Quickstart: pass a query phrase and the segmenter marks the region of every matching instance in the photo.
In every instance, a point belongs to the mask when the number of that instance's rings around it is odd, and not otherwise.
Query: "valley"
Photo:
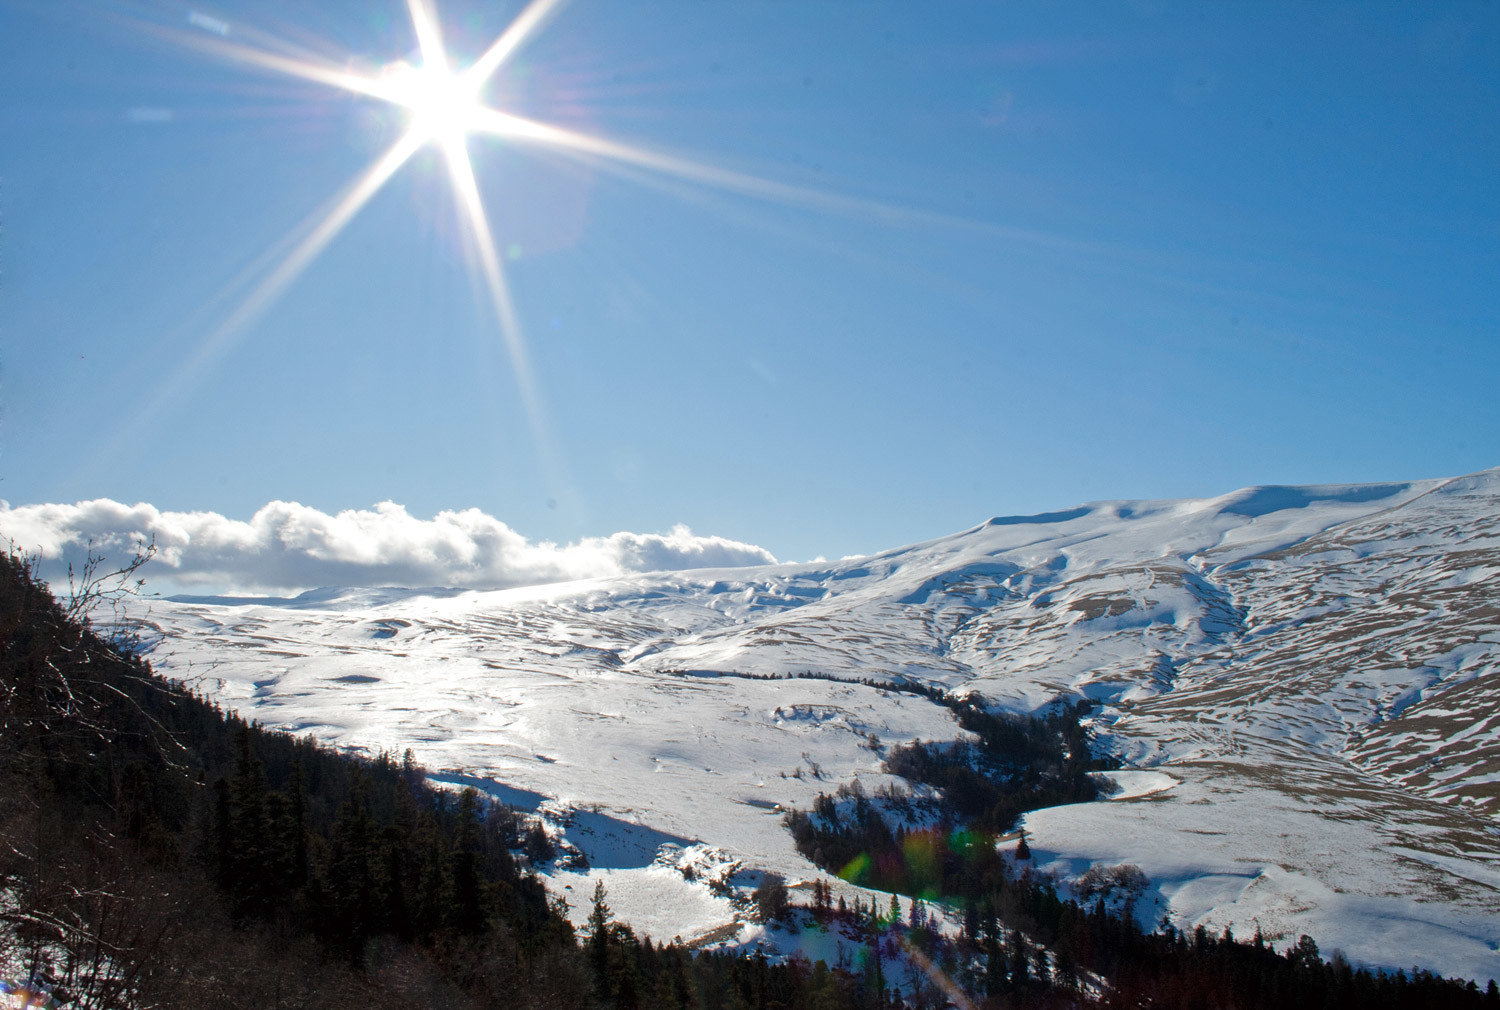
[[[904,684],[977,692],[1005,710],[1032,712],[1061,697],[1092,699],[1094,740],[1152,788],[1125,788],[1108,800],[1036,811],[1023,819],[1038,862],[1065,886],[1094,865],[1138,864],[1151,880],[1141,921],[1267,935],[1282,947],[1304,932],[1361,964],[1434,970],[1484,980],[1500,974],[1500,469],[1458,478],[1397,484],[1251,488],[1212,499],[1097,503],[1043,515],[998,518],[949,537],[844,561],[651,574],[487,592],[408,589],[317,590],[286,601],[194,597],[152,601],[133,618],[156,667],[258,721],[366,752],[410,747],[424,765],[522,803],[589,859],[590,867],[544,871],[582,916],[591,878],[609,879],[618,913],[661,937],[782,945],[703,883],[705,865],[782,873],[792,882],[822,877],[793,847],[779,813],[856,779],[870,792],[892,781],[880,768],[891,745],[960,736],[949,711]]]

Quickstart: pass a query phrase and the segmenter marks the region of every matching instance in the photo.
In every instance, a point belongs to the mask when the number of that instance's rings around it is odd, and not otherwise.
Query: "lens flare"
[[[860,853],[839,870],[838,875],[843,880],[857,883],[862,880],[872,864],[871,856],[866,853]]]

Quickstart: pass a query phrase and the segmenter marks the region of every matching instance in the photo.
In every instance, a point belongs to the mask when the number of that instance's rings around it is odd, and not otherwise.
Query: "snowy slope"
[[[1380,485],[1252,488],[1208,500],[1097,503],[1051,514],[997,519],[950,537],[844,562],[656,574],[495,592],[323,590],[289,601],[162,601],[145,618],[159,668],[203,685],[250,717],[350,746],[412,748],[427,765],[518,786],[609,875],[615,907],[662,936],[723,936],[730,903],[672,869],[694,861],[810,876],[780,825],[776,804],[798,804],[857,775],[873,788],[886,745],[958,733],[945,710],[917,696],[846,682],[849,678],[936,683],[1030,710],[1063,693],[1099,699],[1101,738],[1133,765],[1163,773],[1152,789],[1030,815],[1035,850],[1063,874],[1100,862],[1138,862],[1155,880],[1156,916],[1295,938],[1304,930],[1362,962],[1500,977],[1500,582],[1500,469],[1453,480]],[[568,813],[606,817],[619,830],[564,828]],[[654,845],[619,843],[631,824],[650,829]],[[593,886],[576,873],[564,881],[570,900]]]

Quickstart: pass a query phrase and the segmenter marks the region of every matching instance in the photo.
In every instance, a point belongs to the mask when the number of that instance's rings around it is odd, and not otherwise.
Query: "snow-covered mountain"
[[[155,602],[143,620],[160,670],[200,684],[248,717],[352,747],[414,749],[420,760],[459,779],[501,781],[592,857],[589,873],[556,870],[551,883],[585,915],[590,876],[607,878],[615,911],[657,937],[729,936],[733,907],[702,879],[740,864],[804,878],[816,871],[794,851],[776,810],[856,777],[875,788],[884,749],[909,739],[959,736],[947,710],[921,697],[852,681],[935,683],[1027,711],[1065,694],[1099,700],[1098,738],[1126,761],[1125,789],[1108,801],[1039,811],[1026,818],[1034,852],[1064,880],[1096,863],[1136,862],[1152,879],[1155,918],[1295,938],[1302,931],[1366,964],[1427,967],[1483,980],[1500,974],[1500,468],[1457,479],[1392,484],[1248,488],[1215,499],[1097,503],[1043,515],[1000,518],[946,538],[841,562],[653,574],[503,591],[322,590],[287,601],[188,599]]]

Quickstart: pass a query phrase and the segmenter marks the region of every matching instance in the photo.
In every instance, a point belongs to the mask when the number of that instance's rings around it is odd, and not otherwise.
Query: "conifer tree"
[[[287,803],[288,817],[289,883],[294,890],[302,887],[307,880],[308,862],[306,811],[307,806],[305,778],[302,760],[294,760],[288,784]]]
[[[592,897],[592,906],[588,919],[588,957],[593,970],[596,989],[601,996],[607,997],[609,992],[609,929],[612,913],[607,903],[607,890],[603,881],[598,879]]]
[[[415,930],[411,908],[410,885],[404,853],[404,839],[399,829],[394,824],[383,829],[381,843],[383,869],[381,888],[384,898],[383,923],[387,929],[403,940],[413,939]]]
[[[213,864],[216,884],[226,892],[231,888],[234,840],[229,783],[222,777],[214,782],[214,798],[213,811],[214,823]]]
[[[237,740],[238,752],[235,777],[230,786],[231,845],[230,849],[229,888],[236,915],[257,914],[268,908],[271,879],[275,869],[274,846],[267,806],[268,787],[263,765],[251,751],[248,726],[241,725]]]
[[[1043,947],[1037,947],[1033,952],[1032,970],[1034,975],[1039,982],[1046,984],[1051,977],[1049,957],[1047,950]]]
[[[1008,962],[1005,952],[992,933],[984,940],[985,966],[985,994],[989,997],[999,997],[1005,990],[1005,984],[1008,977]]]
[[[1009,934],[1010,962],[1010,979],[1013,988],[1024,988],[1028,982],[1029,970],[1029,949],[1026,939],[1019,930],[1014,930]]]
[[[979,919],[977,907],[971,897],[963,903],[963,916],[959,938],[962,945],[971,945],[975,942],[979,927]]]
[[[762,922],[768,923],[786,918],[790,910],[788,893],[783,877],[774,873],[765,873],[753,893]]]
[[[377,920],[380,906],[372,870],[372,861],[376,854],[373,822],[368,809],[367,781],[362,771],[356,776],[351,796],[341,805],[335,821],[329,847],[324,883],[326,894],[324,924],[325,933],[353,959],[358,960]]]
[[[415,929],[420,934],[430,934],[440,929],[444,922],[450,890],[447,859],[443,836],[438,830],[433,812],[428,810],[422,817],[418,836],[420,847],[420,865],[417,884],[415,918]]]
[[[465,788],[460,797],[458,815],[458,833],[451,859],[451,883],[453,889],[450,924],[459,932],[472,934],[482,932],[486,926],[486,906],[481,868],[480,836],[478,818],[478,792],[472,788]]]

